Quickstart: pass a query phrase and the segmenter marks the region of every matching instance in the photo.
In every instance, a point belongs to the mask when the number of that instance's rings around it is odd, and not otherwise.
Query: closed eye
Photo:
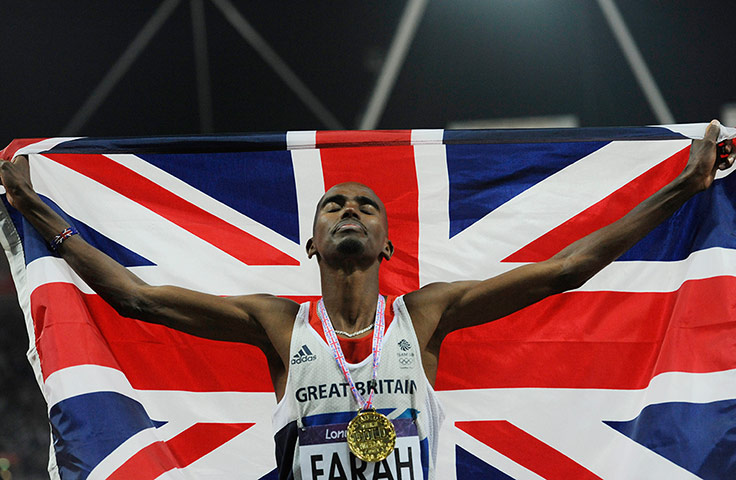
[[[332,212],[339,210],[345,204],[346,198],[342,195],[334,195],[324,199],[322,206],[322,210]]]
[[[363,196],[359,196],[361,197],[357,197],[357,200],[360,204],[361,211],[365,213],[376,213],[380,210],[378,204],[374,200],[369,197]]]

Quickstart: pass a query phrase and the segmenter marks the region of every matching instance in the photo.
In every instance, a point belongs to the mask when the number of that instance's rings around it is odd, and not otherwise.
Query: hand
[[[707,189],[712,183],[715,177],[717,170],[726,170],[732,166],[736,157],[736,150],[731,139],[717,144],[716,142],[720,131],[720,124],[717,120],[713,120],[708,126],[702,140],[693,140],[691,148],[688,163],[685,169],[686,172],[696,175],[697,180],[700,184],[698,189]]]
[[[33,189],[31,182],[28,157],[24,155],[20,155],[15,157],[12,161],[0,161],[0,180],[5,188],[8,201],[13,208],[19,208],[20,203]]]

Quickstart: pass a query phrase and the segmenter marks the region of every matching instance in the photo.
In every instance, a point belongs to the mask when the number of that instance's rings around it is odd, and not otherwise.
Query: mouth
[[[352,231],[357,232],[366,233],[367,231],[361,222],[353,219],[343,220],[337,223],[333,229],[333,233],[348,232]]]

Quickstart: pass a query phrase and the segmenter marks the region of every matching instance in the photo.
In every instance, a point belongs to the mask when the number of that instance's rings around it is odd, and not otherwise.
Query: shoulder
[[[477,281],[459,281],[457,282],[437,282],[429,284],[417,290],[408,293],[404,295],[404,301],[410,314],[418,317],[428,315],[437,314],[441,315],[447,307],[466,292],[470,288],[478,283]]]
[[[266,343],[274,346],[280,351],[288,345],[295,319],[301,305],[292,300],[268,294],[254,294],[230,297],[226,298],[248,318],[248,322],[261,331],[266,335]]]
[[[228,301],[232,303],[249,317],[252,323],[257,325],[263,335],[262,339],[261,348],[269,359],[274,354],[279,356],[281,360],[288,359],[289,348],[293,326],[300,307],[298,303],[292,300],[268,294],[247,295],[228,297]]]
[[[282,320],[294,319],[299,310],[300,305],[293,300],[269,294],[252,294],[250,295],[244,295],[228,297],[226,299],[261,323]]]

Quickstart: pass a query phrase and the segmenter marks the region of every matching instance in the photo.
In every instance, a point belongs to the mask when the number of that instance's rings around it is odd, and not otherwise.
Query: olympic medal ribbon
[[[366,462],[376,462],[384,460],[394,451],[396,440],[396,431],[391,421],[384,415],[377,412],[373,406],[373,396],[375,392],[377,383],[377,371],[380,361],[385,329],[385,299],[379,295],[376,310],[375,326],[372,341],[372,382],[368,388],[370,393],[367,402],[357,389],[354,382],[335,331],[325,307],[322,298],[318,304],[318,315],[322,323],[325,334],[339,368],[343,373],[359,406],[358,414],[348,424],[346,433],[348,446],[351,452],[357,457]]]
[[[368,388],[370,393],[366,401],[356,387],[351,374],[347,366],[346,360],[333,326],[325,307],[323,299],[320,299],[318,305],[318,315],[322,323],[323,329],[329,345],[332,349],[333,355],[339,367],[347,381],[354,396],[361,410],[364,410],[373,408],[373,397],[376,388],[377,372],[380,360],[385,329],[385,299],[379,294],[377,304],[375,322],[375,326],[372,339],[372,355],[373,359],[372,370],[372,382]]]

